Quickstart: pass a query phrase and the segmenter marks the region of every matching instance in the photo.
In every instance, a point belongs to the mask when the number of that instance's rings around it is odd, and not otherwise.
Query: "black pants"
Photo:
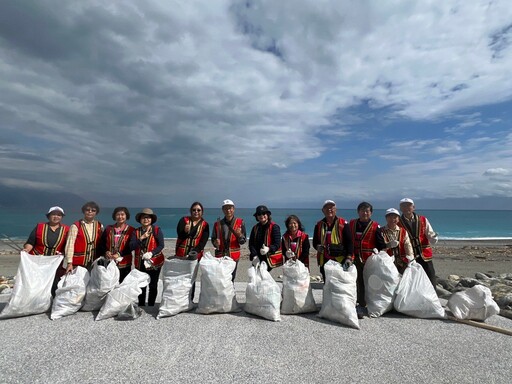
[[[354,261],[354,264],[357,270],[357,278],[356,282],[357,292],[357,302],[360,306],[364,307],[366,306],[365,295],[365,288],[363,274],[364,263],[357,257],[356,257]]]
[[[147,273],[150,277],[150,282],[148,286],[149,291],[148,296],[148,306],[154,306],[156,299],[158,291],[158,283],[160,272],[160,268],[156,269],[146,269],[142,261],[142,265],[140,267],[140,271]],[[138,306],[145,306],[146,291],[146,287],[143,287],[141,293],[138,298]]]
[[[432,284],[435,290],[436,286],[436,282],[437,283],[435,270],[432,261],[427,261],[423,260],[420,256],[416,260],[423,268]]]
[[[122,283],[126,276],[130,273],[131,269],[131,267],[129,266],[127,266],[123,268],[119,268],[120,275],[119,280],[119,282]]]

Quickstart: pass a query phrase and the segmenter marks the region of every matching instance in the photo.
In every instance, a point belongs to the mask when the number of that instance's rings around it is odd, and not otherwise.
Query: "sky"
[[[229,197],[239,206],[318,207],[327,198],[339,201],[396,201],[405,196],[417,199],[512,198],[512,8],[509,1],[397,1],[296,0],[292,1],[156,0],[111,2],[99,1],[0,1],[0,186],[73,193],[106,206],[188,207],[195,199],[213,208]]]

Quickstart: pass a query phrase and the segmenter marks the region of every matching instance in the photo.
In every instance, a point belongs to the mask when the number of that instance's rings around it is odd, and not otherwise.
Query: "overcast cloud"
[[[319,205],[326,198],[379,200],[383,199],[500,196],[512,197],[512,8],[509,1],[218,1],[76,1],[0,1],[0,184],[71,192],[107,205],[187,206],[196,199],[208,206],[217,206],[227,197],[248,208],[263,202],[275,206]]]

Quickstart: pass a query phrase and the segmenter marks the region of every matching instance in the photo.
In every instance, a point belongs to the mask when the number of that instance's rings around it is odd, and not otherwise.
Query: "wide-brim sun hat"
[[[151,217],[152,219],[152,224],[156,222],[157,220],[157,215],[155,214],[154,213],[152,209],[148,208],[145,208],[140,211],[142,212],[137,213],[135,218],[137,222],[141,223],[140,222],[140,219],[142,215],[147,215]]]
[[[261,215],[266,214],[271,215],[271,211],[264,205],[261,205],[257,206],[255,213],[254,212],[253,216],[256,217],[259,215]]]

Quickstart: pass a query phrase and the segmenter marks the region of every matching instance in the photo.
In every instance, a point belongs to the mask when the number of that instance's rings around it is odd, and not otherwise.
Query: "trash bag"
[[[179,313],[193,309],[194,305],[192,301],[191,292],[191,288],[195,281],[198,261],[179,258],[166,259],[162,269],[163,291],[158,314],[156,318],[159,319],[164,317],[173,316]]]
[[[445,312],[434,289],[423,268],[420,264],[415,261],[411,261],[405,270],[396,291],[396,296],[394,302],[394,307],[397,311],[410,316],[421,318],[445,318]]]
[[[115,262],[106,260],[103,256],[94,261],[90,276],[90,280],[87,289],[83,307],[80,309],[83,311],[92,311],[99,310],[102,306],[108,293],[118,284],[120,273],[118,268]]]
[[[281,293],[280,287],[267,270],[267,265],[264,261],[257,264],[254,268],[252,265],[248,270],[248,275],[249,281],[246,288],[246,303],[244,307],[245,312],[249,313],[274,321],[281,321],[280,313]]]
[[[229,257],[225,256],[221,258],[216,258],[212,256],[210,252],[206,252],[199,262],[199,268],[201,272],[201,286],[198,304],[196,312],[203,314],[220,313],[237,312],[241,310],[236,299],[234,287],[232,280],[232,273],[236,266],[236,262]]]
[[[393,302],[396,290],[400,281],[400,275],[394,263],[394,256],[389,256],[386,251],[382,251],[372,255],[366,260],[363,271],[363,276],[365,288],[365,298],[367,305],[368,313],[370,317],[378,317],[387,312],[393,309]]]
[[[18,317],[23,316],[43,313],[49,310],[51,306],[51,290],[55,276],[56,271],[63,259],[63,255],[47,256],[43,256],[31,255],[24,251],[20,251],[20,264],[15,279],[15,283],[9,301],[0,314],[0,318]]]
[[[493,299],[491,291],[489,288],[482,285],[476,285],[471,288],[453,294],[449,299],[447,305],[455,317],[459,319],[467,319],[484,321],[491,316],[499,314],[500,310],[499,306]]]
[[[52,306],[51,319],[53,320],[76,313],[81,307],[86,294],[86,288],[90,278],[90,274],[86,268],[78,266],[72,272],[62,276],[58,284],[58,286]]]
[[[148,285],[150,281],[149,275],[134,268],[125,278],[122,283],[110,291],[107,295],[104,303],[95,319],[97,321],[113,317],[126,310],[131,306],[134,301],[138,300],[138,296],[142,293],[142,289]]]
[[[299,260],[294,260],[290,259],[283,264],[283,282],[281,312],[283,314],[294,314],[314,312],[317,310],[312,291],[312,288],[310,282],[310,273],[306,266]]]
[[[323,290],[323,302],[318,316],[336,322],[358,329],[360,329],[356,308],[357,296],[357,289],[356,285],[357,275],[357,268],[352,264],[346,272],[339,262],[329,260],[324,266],[326,280]]]

